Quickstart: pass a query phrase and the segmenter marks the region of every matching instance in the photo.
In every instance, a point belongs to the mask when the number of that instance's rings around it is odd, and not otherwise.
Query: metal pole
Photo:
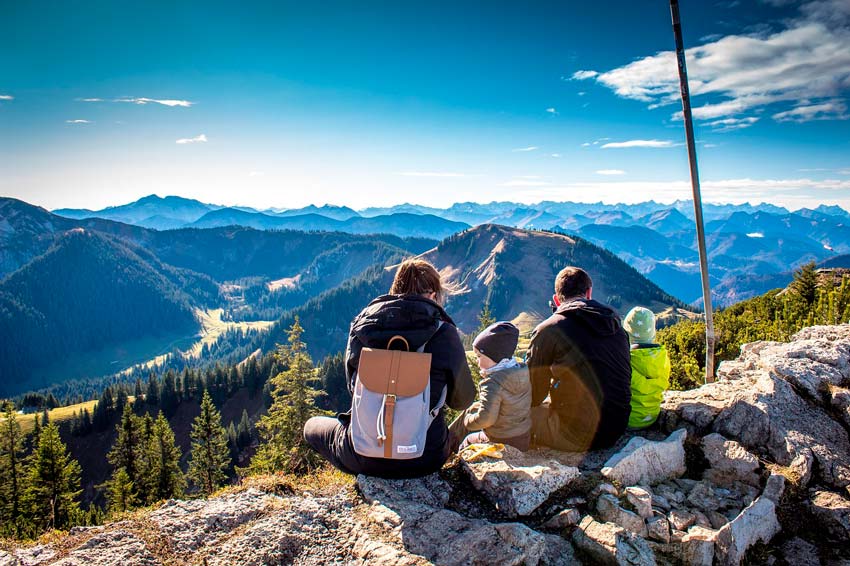
[[[714,382],[714,361],[715,339],[706,247],[702,204],[690,100],[685,55],[682,36],[678,0],[670,0],[670,4],[678,65],[681,95],[691,179],[696,226],[705,314],[706,328],[706,346],[705,375],[706,383]]]

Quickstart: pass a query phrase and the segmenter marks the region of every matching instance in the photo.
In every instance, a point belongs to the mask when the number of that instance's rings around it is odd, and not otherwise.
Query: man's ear
[[[586,299],[591,300],[592,296],[592,287],[586,291]]]

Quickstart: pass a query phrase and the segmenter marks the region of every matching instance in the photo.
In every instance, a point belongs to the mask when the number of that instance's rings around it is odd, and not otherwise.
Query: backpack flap
[[[407,459],[421,455],[428,427],[433,419],[429,413],[431,353],[363,348],[357,372],[352,410],[353,414],[352,439],[355,451],[364,456]]]

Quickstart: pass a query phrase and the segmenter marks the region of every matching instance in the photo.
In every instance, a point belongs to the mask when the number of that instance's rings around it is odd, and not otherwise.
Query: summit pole
[[[702,204],[695,143],[684,47],[683,43],[678,0],[670,0],[673,30],[675,39],[682,104],[693,197],[694,210],[696,226],[705,314],[706,334],[705,382],[710,383],[714,381],[714,361],[715,339],[706,247]]]

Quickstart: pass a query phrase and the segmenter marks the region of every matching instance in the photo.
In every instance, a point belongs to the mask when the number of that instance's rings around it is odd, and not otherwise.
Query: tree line
[[[741,344],[762,340],[787,341],[799,330],[807,326],[837,324],[850,321],[850,275],[827,270],[819,271],[813,261],[795,271],[792,283],[785,289],[775,289],[763,295],[738,303],[720,311],[715,315],[716,351],[716,362],[734,359],[739,355]],[[705,337],[705,324],[701,321],[683,321],[658,331],[657,340],[668,349],[672,366],[671,384],[674,389],[690,389],[704,383]]]
[[[201,372],[166,373],[161,380],[152,375],[146,384],[136,381],[132,401],[127,388],[106,387],[91,414],[83,409],[71,423],[70,432],[78,435],[115,426],[116,438],[106,457],[112,473],[99,488],[106,495],[106,510],[91,503],[86,510],[80,505],[80,464],[73,459],[61,437],[58,424],[50,423],[48,415],[36,415],[34,430],[28,437],[22,433],[13,403],[5,402],[0,433],[0,536],[32,538],[49,529],[66,529],[76,525],[97,524],[120,513],[170,498],[207,495],[240,476],[258,473],[286,472],[303,473],[319,465],[315,455],[304,445],[301,430],[308,417],[345,408],[349,402],[341,353],[327,358],[315,367],[301,338],[303,330],[297,317],[288,331],[288,343],[268,355],[248,360],[240,366],[220,367]],[[264,396],[268,409],[254,426],[244,409],[240,420],[225,427],[218,407],[237,387],[247,387]],[[191,443],[186,473],[179,467],[182,454],[167,416],[179,403],[200,395],[200,414],[194,419],[190,434]],[[234,465],[240,452],[251,445],[257,452],[244,468]]]

